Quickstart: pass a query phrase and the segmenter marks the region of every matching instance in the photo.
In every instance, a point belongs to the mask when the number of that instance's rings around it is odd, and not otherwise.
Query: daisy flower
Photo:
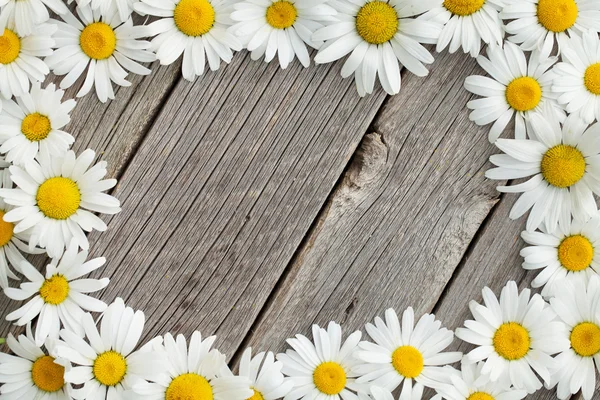
[[[52,54],[56,42],[52,37],[57,28],[50,24],[41,24],[29,35],[21,35],[16,32],[14,26],[10,25],[5,29],[0,37],[0,91],[5,99],[9,99],[13,96],[22,96],[29,91],[30,82],[43,81],[49,72],[49,68],[41,58]],[[30,2],[28,0],[19,0],[18,4]]]
[[[7,399],[18,399],[71,400],[69,384],[64,382],[65,364],[68,371],[69,365],[63,360],[58,360],[54,347],[54,341],[49,339],[45,342],[46,351],[42,350],[41,346],[36,344],[33,338],[30,324],[26,329],[26,335],[20,335],[17,340],[12,334],[8,335],[6,343],[14,355],[0,353],[0,383],[4,384],[0,388],[0,398]]]
[[[156,379],[165,369],[165,357],[163,353],[154,349],[163,339],[158,337],[135,352],[143,330],[145,319],[144,313],[125,306],[122,299],[117,298],[106,310],[102,317],[99,331],[91,315],[87,313],[80,319],[87,340],[66,329],[60,330],[60,335],[64,342],[59,342],[56,347],[56,352],[59,356],[77,365],[65,373],[65,381],[83,387],[72,390],[72,397],[77,400],[90,399],[100,400],[109,399],[122,399],[125,391],[130,390],[133,385],[152,379]]]
[[[553,384],[558,384],[557,393],[559,399],[566,399],[581,390],[585,400],[591,400],[594,394],[596,377],[595,369],[600,367],[600,279],[596,275],[590,279],[587,287],[580,282],[567,282],[563,286],[550,301],[552,308],[556,313],[561,321],[565,323],[568,329],[562,334],[571,345],[556,357],[556,367],[553,371]]]
[[[512,35],[509,40],[520,45],[523,50],[530,51],[544,47],[553,48],[556,39],[560,51],[564,47],[566,38],[579,35],[588,30],[594,30],[597,34],[600,30],[600,0],[522,0],[518,1],[509,1],[500,14],[501,18],[511,20],[505,27],[506,31]]]
[[[239,22],[230,29],[241,39],[245,40],[245,44],[253,60],[257,60],[264,56],[266,62],[270,62],[277,53],[280,66],[285,69],[296,56],[304,67],[310,66],[310,59],[306,45],[316,49],[320,48],[323,42],[312,37],[315,30],[323,27],[327,21],[335,21],[334,16],[337,12],[323,0],[271,0],[257,1],[247,0],[235,4],[234,7],[236,11],[232,13],[232,19]]]
[[[526,390],[518,390],[505,385],[498,381],[494,382],[489,381],[488,376],[481,374],[485,364],[483,362],[475,363],[468,363],[463,360],[460,373],[454,375],[450,375],[451,384],[441,386],[437,388],[438,396],[435,398],[443,398],[449,400],[521,400],[527,396]]]
[[[444,25],[436,46],[436,51],[441,52],[449,46],[449,53],[453,53],[462,47],[464,53],[468,53],[475,58],[480,52],[482,41],[487,44],[502,46],[504,34],[503,23],[499,16],[499,12],[504,4],[504,0],[437,0],[435,7],[421,17],[427,20],[434,20]]]
[[[521,235],[524,241],[531,245],[522,249],[520,254],[524,257],[523,268],[527,270],[541,270],[531,284],[533,288],[543,287],[541,294],[545,297],[553,297],[557,291],[561,291],[565,280],[570,281],[578,281],[585,285],[591,277],[597,275],[600,270],[600,254],[594,250],[600,245],[600,217],[596,216],[586,222],[574,220],[567,231],[559,225],[553,233],[546,232],[542,223],[541,231],[530,232],[524,231]]]
[[[20,264],[26,260],[21,252],[29,254],[40,254],[45,252],[43,249],[31,248],[25,243],[29,241],[29,231],[14,233],[14,224],[9,222],[4,221],[3,216],[13,208],[8,205],[0,198],[0,287],[4,288],[8,287],[8,278],[15,279],[19,279],[10,268],[9,264],[18,271],[20,271]],[[7,188],[12,188],[12,183],[9,170],[10,163],[6,162],[3,157],[0,157],[0,187]]]
[[[0,152],[6,153],[6,160],[17,165],[22,165],[28,161],[33,161],[39,151],[44,151],[52,155],[64,156],[74,139],[71,135],[61,130],[70,120],[69,114],[77,103],[73,100],[67,100],[62,104],[61,100],[64,94],[64,90],[56,90],[54,84],[50,84],[47,88],[41,89],[40,82],[32,84],[31,93],[26,93],[15,101],[11,100],[4,100],[3,110],[0,114]]]
[[[21,301],[34,297],[20,308],[6,316],[7,321],[16,321],[16,325],[23,326],[39,315],[36,326],[35,341],[39,347],[48,337],[57,339],[61,324],[66,328],[82,336],[84,333],[80,323],[85,311],[102,312],[106,309],[106,303],[86,295],[86,293],[93,293],[105,288],[109,282],[109,278],[95,279],[79,279],[83,276],[101,267],[105,262],[105,258],[96,258],[86,262],[88,251],[77,253],[78,248],[77,243],[73,241],[59,262],[54,261],[47,266],[45,276],[39,273],[36,268],[26,261],[21,264],[20,269],[28,280],[20,285],[20,289],[14,288],[5,288],[4,293],[11,299]]]
[[[360,376],[356,382],[382,387],[388,390],[393,391],[402,384],[401,398],[420,398],[425,387],[435,388],[441,382],[447,380],[448,369],[438,367],[459,361],[463,355],[459,352],[443,352],[452,342],[454,338],[453,332],[445,328],[441,328],[441,322],[435,320],[434,314],[426,314],[421,317],[415,326],[413,309],[409,308],[403,312],[401,325],[396,313],[392,308],[385,311],[385,322],[379,317],[375,317],[375,325],[368,323],[365,330],[376,343],[363,341],[359,345],[359,350],[354,355],[363,362],[354,369]]]
[[[285,380],[282,372],[281,372],[283,365],[281,361],[276,361],[272,351],[265,354],[263,351],[252,358],[252,348],[247,348],[244,352],[241,359],[239,369],[239,376],[250,379],[250,385],[255,394],[250,398],[256,400],[260,399],[267,400],[275,400],[285,397],[290,391],[294,385],[291,380]]]
[[[210,350],[216,338],[212,336],[202,340],[201,334],[195,331],[190,339],[189,349],[184,335],[178,335],[176,341],[169,332],[164,336],[164,346],[162,351],[168,359],[168,370],[155,380],[156,383],[141,382],[133,386],[133,392],[140,398],[151,400],[174,400],[198,398],[203,399],[226,400],[244,400],[252,397],[254,392],[250,387],[250,380],[246,377],[233,376],[226,363],[226,356],[215,349]]]
[[[600,193],[598,170],[599,165],[600,141],[596,140],[600,134],[600,124],[586,129],[586,125],[578,117],[571,115],[562,126],[553,112],[547,110],[542,114],[533,114],[530,120],[535,139],[526,140],[516,139],[499,139],[495,145],[506,154],[492,155],[489,160],[498,167],[486,171],[486,178],[500,180],[530,177],[526,182],[510,186],[501,186],[496,188],[502,192],[523,193],[514,205],[509,215],[510,219],[516,219],[531,209],[526,226],[527,231],[533,231],[543,223],[548,232],[556,231],[559,221],[563,229],[568,231],[572,215],[575,219],[586,220],[598,214],[593,193]]]
[[[195,77],[203,74],[206,61],[212,71],[218,70],[222,59],[226,63],[231,63],[233,52],[242,50],[242,45],[235,36],[227,31],[230,25],[231,0],[166,0],[159,2],[151,0],[142,0],[133,6],[137,12],[161,18],[145,27],[147,36],[156,36],[151,42],[151,48],[162,65],[169,65],[175,62],[183,53],[182,74],[185,79],[192,81]]]
[[[155,60],[154,54],[147,50],[150,46],[149,42],[137,39],[145,35],[143,28],[135,26],[130,18],[122,22],[116,9],[112,9],[105,15],[99,10],[92,11],[90,5],[76,7],[78,19],[70,12],[60,15],[64,22],[52,20],[58,29],[54,37],[57,41],[57,50],[50,56],[46,58],[46,62],[55,75],[65,75],[60,84],[61,89],[65,89],[73,85],[76,81],[87,69],[85,81],[78,93],[77,97],[85,96],[95,86],[96,93],[101,102],[105,102],[109,99],[114,99],[114,93],[112,83],[122,86],[131,86],[130,82],[125,79],[129,72],[141,75],[148,75],[151,71],[137,62],[151,62]]]
[[[109,214],[115,214],[120,211],[119,202],[116,198],[102,192],[116,186],[116,179],[103,179],[106,174],[106,161],[101,161],[90,168],[96,153],[88,149],[76,158],[74,152],[70,150],[62,157],[53,157],[41,152],[38,160],[25,163],[24,167],[10,166],[11,178],[18,188],[10,189],[0,189],[0,195],[6,203],[17,207],[4,214],[4,221],[15,223],[14,232],[20,233],[33,227],[29,245],[45,248],[51,258],[59,258],[66,247],[74,238],[79,247],[86,250],[90,247],[84,231],[90,232],[94,229],[100,231],[106,230],[107,226],[94,212]]]
[[[551,379],[549,369],[555,365],[551,355],[562,351],[568,347],[568,341],[563,338],[565,327],[563,323],[555,320],[557,316],[539,294],[530,295],[530,289],[525,289],[519,294],[516,283],[511,281],[502,289],[499,301],[489,288],[485,287],[482,292],[485,306],[471,300],[469,307],[475,319],[465,321],[465,328],[457,328],[456,336],[466,342],[478,346],[464,357],[467,363],[475,363],[486,360],[479,373],[488,377],[491,382],[510,383],[517,389],[532,393],[541,388],[542,384],[534,371],[548,384]]]
[[[424,64],[431,64],[435,59],[421,43],[434,43],[438,40],[441,30],[441,23],[412,18],[429,10],[429,2],[425,1],[416,2],[409,0],[370,1],[364,0],[340,0],[332,4],[337,11],[338,22],[333,22],[314,33],[313,40],[326,41],[314,58],[317,64],[332,62],[349,54],[340,74],[345,78],[354,73],[357,89],[360,96],[372,93],[377,75],[384,90],[389,94],[396,94],[400,91],[401,81],[399,63],[415,75],[426,76],[428,71]]]
[[[481,56],[477,57],[477,62],[491,77],[475,75],[467,77],[464,85],[467,90],[484,98],[470,101],[467,105],[472,111],[469,116],[470,120],[481,126],[493,123],[488,136],[490,142],[494,143],[503,132],[514,116],[515,124],[515,139],[526,139],[526,124],[532,112],[539,111],[547,103],[553,104],[562,117],[562,113],[555,100],[556,95],[552,93],[551,88],[555,73],[549,68],[557,61],[557,57],[549,57],[550,49],[546,49],[532,53],[528,63],[523,51],[514,44],[506,42],[504,48],[493,46],[487,48],[488,58]]]
[[[576,113],[587,123],[592,123],[595,119],[600,121],[600,41],[596,32],[588,31],[583,34],[583,39],[578,36],[574,36],[568,41],[569,45],[562,49],[561,55],[563,62],[557,64],[553,69],[556,76],[552,87],[553,91],[559,94],[558,102],[566,105],[566,111],[570,113]]]
[[[8,27],[13,27],[11,30],[19,36],[29,36],[35,33],[39,25],[48,21],[50,17],[48,11],[47,7],[57,14],[63,14],[69,11],[63,1],[59,0],[0,0],[0,32]]]
[[[277,355],[277,359],[283,363],[283,372],[293,384],[293,389],[285,396],[285,400],[326,398],[332,400],[355,398],[358,387],[354,378],[356,374],[352,371],[358,361],[352,356],[361,338],[361,331],[355,331],[342,343],[342,333],[340,325],[334,322],[330,322],[326,330],[316,325],[312,326],[312,331],[314,343],[304,336],[299,334],[295,338],[287,339],[287,343],[293,348]]]

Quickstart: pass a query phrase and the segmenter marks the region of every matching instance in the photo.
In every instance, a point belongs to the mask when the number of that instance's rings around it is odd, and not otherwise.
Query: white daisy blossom
[[[553,371],[553,386],[557,384],[557,397],[562,400],[567,399],[581,389],[584,399],[589,400],[593,398],[596,381],[596,374],[595,369],[600,366],[600,279],[595,276],[590,279],[587,287],[580,282],[566,282],[562,287],[550,301],[552,307],[562,322],[566,324],[568,329],[563,333],[563,339],[570,343],[570,346],[556,357],[556,367]]]
[[[428,71],[424,64],[431,64],[435,59],[421,43],[437,43],[441,30],[441,25],[435,22],[413,17],[428,11],[433,3],[429,1],[391,0],[387,1],[379,0],[337,0],[331,3],[337,11],[338,22],[330,24],[314,33],[313,39],[326,41],[315,57],[315,63],[329,63],[350,54],[343,66],[341,74],[345,79],[354,73],[358,93],[362,96],[373,91],[377,75],[384,90],[389,94],[397,94],[400,90],[401,85],[400,68],[398,62],[415,75],[426,76]]]
[[[234,7],[236,11],[232,13],[232,19],[239,22],[230,29],[232,30],[245,44],[253,60],[257,60],[264,56],[266,62],[270,62],[277,55],[281,67],[286,68],[296,56],[304,67],[308,67],[311,63],[306,45],[316,49],[320,48],[323,43],[322,41],[313,39],[313,33],[335,19],[336,11],[324,0],[247,0],[235,4]]]
[[[5,99],[9,99],[13,96],[22,96],[29,92],[30,82],[43,81],[49,72],[49,68],[41,58],[52,54],[56,43],[52,36],[56,32],[56,27],[50,24],[39,24],[30,35],[21,35],[17,33],[13,25],[9,25],[4,31],[0,30],[3,34],[0,38],[0,92]],[[30,2],[28,0],[18,0],[18,4]]]
[[[514,205],[509,215],[510,219],[517,219],[531,209],[527,220],[526,229],[532,232],[543,223],[548,232],[555,231],[559,222],[564,230],[569,230],[572,215],[575,219],[585,220],[596,215],[597,209],[593,194],[600,194],[600,178],[597,174],[599,165],[598,156],[600,152],[600,125],[594,125],[586,130],[586,126],[578,117],[571,115],[561,127],[555,114],[549,109],[542,114],[532,114],[530,120],[534,139],[526,140],[499,139],[495,145],[506,154],[491,155],[490,161],[498,167],[486,171],[486,178],[501,180],[525,178],[532,176],[529,180],[515,185],[497,187],[498,191],[512,193],[523,193]]]
[[[470,120],[481,126],[493,123],[489,133],[489,140],[493,144],[504,131],[514,117],[515,125],[515,139],[526,139],[528,120],[531,113],[542,109],[546,103],[552,104],[562,120],[565,112],[560,109],[555,100],[556,96],[551,90],[552,83],[555,76],[550,67],[557,61],[557,57],[548,57],[552,48],[546,48],[532,53],[528,62],[523,51],[515,45],[509,42],[505,42],[504,48],[493,46],[487,48],[488,58],[481,56],[477,57],[477,62],[491,77],[475,75],[467,77],[464,85],[467,90],[483,98],[470,101],[467,105],[472,111],[469,116]]]
[[[231,33],[227,31],[232,22],[230,16],[232,9],[231,0],[166,0],[159,2],[152,0],[142,0],[133,6],[137,12],[161,18],[145,27],[146,36],[156,36],[151,42],[151,48],[162,65],[169,65],[175,62],[183,53],[182,73],[184,78],[190,81],[204,73],[206,61],[212,71],[218,70],[222,60],[229,64],[233,57],[233,51],[239,51],[243,48],[239,40]]]
[[[72,397],[77,400],[91,399],[98,400],[120,400],[124,398],[124,393],[135,385],[148,380],[157,379],[165,369],[166,358],[163,352],[154,350],[163,339],[157,338],[135,351],[143,331],[145,319],[144,313],[125,306],[122,299],[117,298],[106,310],[102,317],[99,331],[92,316],[86,312],[81,320],[86,339],[66,329],[60,330],[60,335],[64,342],[59,342],[56,347],[56,354],[74,364],[73,368],[65,373],[65,381],[75,385],[83,385],[78,389],[72,389]]]
[[[379,317],[375,317],[375,325],[368,323],[365,330],[376,343],[363,341],[359,345],[359,350],[354,354],[362,363],[356,366],[354,370],[359,374],[358,383],[381,387],[391,391],[402,385],[401,398],[416,399],[421,397],[424,387],[435,388],[440,382],[447,381],[448,370],[441,366],[459,361],[463,354],[459,352],[443,352],[452,342],[454,338],[453,332],[441,326],[441,322],[436,320],[434,314],[425,314],[414,325],[414,313],[412,308],[408,308],[402,315],[402,324],[398,319],[396,312],[392,308],[385,311],[385,322]]]
[[[500,13],[500,17],[512,21],[507,24],[505,28],[507,32],[513,35],[509,37],[510,41],[519,44],[522,49],[529,51],[545,47],[552,48],[556,41],[561,51],[565,46],[566,38],[579,35],[588,30],[594,30],[597,34],[600,30],[600,0],[510,0]]]
[[[276,361],[272,352],[266,353],[262,352],[252,357],[252,348],[247,348],[244,352],[241,359],[239,369],[239,376],[245,377],[250,380],[250,385],[254,393],[253,399],[275,400],[285,397],[290,391],[294,385],[291,380],[285,380],[283,373],[281,372],[283,365],[281,361]]]
[[[306,400],[324,398],[332,400],[345,399],[355,399],[358,386],[355,381],[356,374],[352,371],[358,361],[352,356],[361,338],[361,332],[357,331],[351,334],[346,340],[342,342],[342,333],[340,325],[334,322],[330,322],[326,330],[316,325],[312,326],[313,342],[299,333],[295,338],[287,339],[287,343],[293,348],[277,355],[277,359],[283,363],[283,372],[294,384],[293,389],[285,396],[283,400],[292,400],[301,399]]]
[[[556,315],[539,294],[530,295],[530,289],[525,289],[519,293],[515,282],[511,281],[502,289],[499,301],[489,288],[485,287],[482,292],[485,306],[471,300],[469,307],[475,319],[465,321],[465,328],[457,328],[455,335],[464,341],[478,346],[465,356],[466,363],[475,363],[486,360],[480,371],[481,375],[489,376],[490,382],[499,382],[507,387],[510,383],[517,389],[532,393],[541,388],[542,384],[534,371],[548,384],[551,379],[549,370],[555,365],[551,355],[562,351],[568,347],[568,341],[564,339],[565,324],[556,320]]]
[[[116,185],[116,179],[103,179],[106,174],[106,161],[101,161],[90,168],[96,153],[88,149],[76,158],[74,151],[68,151],[64,157],[52,157],[40,152],[39,161],[27,162],[24,167],[10,166],[11,178],[18,188],[10,189],[0,189],[0,195],[6,203],[16,207],[4,215],[4,221],[17,223],[14,229],[16,234],[32,228],[29,246],[38,246],[47,250],[49,257],[56,258],[61,256],[66,246],[73,238],[84,251],[90,247],[84,231],[89,232],[93,230],[104,231],[108,227],[94,212],[113,214],[120,212],[120,203],[116,198],[102,192],[108,190]]]
[[[54,36],[57,42],[57,48],[53,55],[46,58],[46,62],[55,75],[65,75],[60,84],[61,89],[65,89],[73,85],[81,75],[85,73],[86,78],[76,97],[85,96],[94,86],[98,97],[102,103],[110,99],[114,99],[113,82],[120,86],[131,86],[130,82],[125,79],[129,72],[140,75],[148,75],[151,71],[137,62],[151,62],[155,60],[154,54],[148,50],[150,43],[139,38],[145,36],[144,27],[134,26],[131,17],[122,23],[116,9],[111,8],[110,13],[104,14],[99,10],[92,11],[90,5],[76,7],[78,18],[69,12],[61,15],[62,21],[50,20],[59,28]]]
[[[530,285],[534,288],[543,287],[541,294],[546,298],[554,296],[558,292],[562,290],[565,281],[578,282],[585,286],[592,276],[597,276],[600,272],[600,250],[600,235],[600,217],[597,216],[585,222],[578,220],[573,221],[569,229],[565,230],[559,225],[555,231],[551,233],[547,232],[542,224],[541,231],[530,232],[524,231],[521,235],[524,241],[531,245],[522,249],[520,254],[524,257],[523,268],[527,270],[540,270],[540,272]]]
[[[20,269],[28,281],[20,285],[20,289],[14,288],[4,288],[5,295],[14,300],[21,301],[31,298],[26,304],[6,316],[7,321],[15,321],[16,325],[22,326],[30,322],[39,315],[36,326],[35,341],[39,347],[48,337],[57,338],[62,324],[66,328],[82,336],[84,332],[80,323],[85,311],[102,312],[106,309],[106,303],[85,294],[96,292],[106,287],[109,282],[109,278],[95,279],[79,279],[83,276],[101,267],[105,262],[105,258],[98,258],[86,261],[88,251],[77,253],[78,247],[74,240],[59,262],[54,261],[47,266],[45,276],[39,273],[36,268],[26,261],[21,264]]]
[[[0,0],[0,33],[6,28],[12,29],[19,36],[26,37],[35,34],[38,26],[48,21],[50,17],[48,12],[48,8],[58,14],[63,14],[69,11],[63,1],[59,0]]]
[[[40,254],[46,252],[42,249],[36,248],[31,248],[26,244],[29,240],[30,232],[28,231],[17,233],[14,232],[14,224],[9,222],[4,221],[3,216],[13,208],[8,205],[0,198],[0,287],[4,288],[8,287],[8,278],[15,279],[19,279],[10,268],[9,265],[19,271],[21,263],[26,261],[21,252],[29,254]],[[13,184],[10,178],[10,173],[8,168],[11,164],[7,162],[0,156],[0,187],[5,188],[12,188]]]
[[[21,335],[16,339],[10,332],[7,338],[7,345],[14,355],[0,353],[0,384],[0,398],[4,399],[65,400],[71,400],[70,391],[70,385],[64,381],[65,370],[69,371],[70,365],[64,360],[58,360],[54,349],[56,341],[49,339],[45,342],[46,352],[35,343],[29,323],[26,328],[26,335]]]
[[[464,53],[468,53],[475,58],[480,52],[482,41],[486,44],[502,46],[504,35],[503,23],[499,16],[499,12],[504,5],[504,0],[437,0],[437,5],[421,17],[427,20],[434,20],[444,25],[436,46],[436,51],[441,52],[448,47],[450,53],[455,53],[461,46]]]
[[[63,156],[75,139],[69,134],[61,130],[70,120],[69,114],[77,103],[73,100],[61,101],[65,91],[56,89],[53,83],[43,90],[38,81],[32,85],[31,92],[19,97],[15,100],[4,100],[2,112],[0,112],[0,152],[5,153],[7,161],[21,166],[28,161],[33,161],[39,151],[44,151],[52,155]]]
[[[252,397],[254,392],[250,387],[250,379],[242,376],[233,376],[226,363],[226,356],[215,349],[210,350],[216,338],[212,336],[202,340],[201,334],[196,331],[192,335],[188,348],[185,337],[179,334],[175,340],[170,333],[165,335],[162,352],[168,359],[168,367],[166,371],[154,379],[155,383],[141,382],[133,386],[133,390],[129,393],[127,398],[134,399],[157,400],[173,400],[197,398],[202,398],[218,400],[244,400]]]
[[[600,41],[596,32],[588,31],[583,34],[583,38],[574,35],[568,42],[568,46],[562,49],[561,55],[563,62],[556,64],[554,68],[555,77],[552,90],[558,94],[558,102],[566,105],[566,111],[570,113],[576,113],[587,123],[592,123],[595,119],[600,121]]]
[[[489,376],[482,375],[482,371],[485,364],[483,362],[475,363],[469,363],[464,361],[461,364],[461,371],[456,374],[450,375],[451,383],[439,386],[437,389],[438,395],[433,399],[462,400],[521,400],[527,396],[527,391],[523,390],[517,390],[505,385],[500,381],[492,382],[489,380]]]

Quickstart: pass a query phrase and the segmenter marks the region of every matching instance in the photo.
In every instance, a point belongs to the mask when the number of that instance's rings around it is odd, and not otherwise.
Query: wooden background
[[[75,151],[91,148],[109,163],[110,175],[120,180],[112,194],[121,200],[123,211],[114,217],[103,216],[109,227],[108,232],[91,234],[91,257],[105,256],[108,262],[95,276],[108,276],[112,284],[99,296],[108,303],[119,295],[132,307],[146,311],[146,339],[167,332],[187,334],[199,329],[203,335],[218,334],[218,348],[229,356],[233,368],[245,346],[278,352],[285,349],[285,339],[299,333],[309,335],[312,323],[324,325],[331,320],[341,323],[346,333],[359,329],[390,306],[400,311],[412,305],[417,315],[434,311],[445,326],[454,329],[470,316],[467,305],[470,299],[481,301],[481,288],[487,285],[497,294],[508,280],[516,280],[523,289],[535,275],[520,268],[524,220],[510,221],[507,215],[517,195],[501,195],[494,189],[498,183],[484,179],[489,156],[497,152],[487,139],[487,128],[470,123],[465,103],[473,97],[463,87],[465,76],[483,73],[472,58],[462,54],[437,54],[429,76],[423,79],[403,72],[401,94],[389,98],[380,89],[366,99],[357,96],[353,80],[340,78],[341,63],[303,68],[296,62],[284,71],[274,63],[252,62],[247,52],[237,53],[232,64],[189,82],[181,78],[179,62],[166,68],[155,64],[149,77],[132,76],[133,87],[118,89],[116,100],[102,105],[93,94],[79,100],[67,130],[75,136]],[[19,306],[2,298],[3,315]],[[528,398],[551,399],[555,394],[543,391]],[[450,349],[469,350],[457,339]],[[0,327],[2,337],[12,328],[5,321]],[[66,93],[73,98],[77,86]]]

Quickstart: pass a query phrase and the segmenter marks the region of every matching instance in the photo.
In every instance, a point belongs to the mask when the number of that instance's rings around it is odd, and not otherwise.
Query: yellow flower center
[[[46,139],[51,131],[51,123],[48,117],[36,112],[37,113],[28,114],[23,120],[21,126],[21,131],[29,141],[34,142]]]
[[[8,29],[4,29],[4,33],[0,38],[0,64],[9,64],[16,60],[20,53],[21,46],[21,42],[19,37],[12,31]]]
[[[517,78],[510,82],[506,89],[506,98],[509,105],[514,109],[518,111],[528,111],[533,109],[540,103],[542,96],[542,90],[540,84],[533,78],[526,76],[524,77]]]
[[[165,394],[165,400],[213,400],[213,391],[209,382],[203,377],[194,373],[188,373],[180,375],[172,380]]]
[[[174,9],[174,20],[177,27],[180,31],[186,35],[194,37],[200,36],[205,34],[211,30],[215,22],[215,11],[209,0],[181,0]]]
[[[473,14],[481,9],[485,3],[485,0],[444,0],[443,4],[445,8],[453,14],[461,16],[468,16]]]
[[[594,254],[594,249],[589,239],[581,235],[571,235],[562,240],[558,248],[558,258],[562,266],[566,269],[574,272],[581,271],[589,267],[592,261]]]
[[[49,304],[56,305],[61,304],[68,296],[70,290],[68,281],[64,276],[60,275],[55,275],[50,278],[45,280],[40,289],[40,295],[45,302]]]
[[[341,392],[345,388],[347,379],[346,373],[342,366],[334,362],[324,362],[315,368],[313,375],[313,380],[316,387],[320,392],[329,395],[335,395]]]
[[[255,389],[251,389],[253,390],[253,395],[249,398],[246,400],[264,400],[264,398],[262,394]]]
[[[266,19],[269,25],[277,29],[285,29],[291,27],[295,23],[297,16],[297,11],[295,7],[292,3],[288,1],[283,0],[275,2],[268,7],[266,13]]]
[[[3,218],[6,212],[0,209],[0,247],[4,246],[13,238],[14,224],[12,223],[6,222]]]
[[[54,358],[50,356],[42,356],[33,363],[31,371],[32,379],[35,386],[41,390],[47,392],[56,392],[62,389],[64,385],[64,367],[54,362]]]
[[[596,95],[600,95],[600,63],[596,63],[589,66],[586,70],[584,77],[584,82],[587,89],[591,93]]]
[[[389,41],[397,33],[399,23],[397,14],[394,8],[386,2],[377,0],[369,2],[362,7],[359,11],[356,18],[356,28],[360,36],[367,42],[373,44],[382,44]]]
[[[600,327],[593,323],[585,322],[575,326],[572,331],[570,337],[571,346],[577,354],[583,357],[588,357],[593,356],[599,352],[600,352]]]
[[[578,182],[584,175],[586,167],[586,163],[582,154],[577,148],[567,145],[558,145],[549,149],[544,155],[541,162],[541,171],[544,178],[549,184],[559,188],[566,188],[571,186]]]
[[[475,392],[471,394],[466,400],[495,400],[494,397],[487,393],[483,392]]]
[[[80,35],[80,46],[85,54],[92,59],[101,60],[109,58],[114,53],[116,46],[116,36],[114,31],[108,24],[101,22],[95,22],[85,27]]]
[[[37,205],[44,215],[50,218],[62,220],[66,219],[72,215],[78,210],[81,200],[81,196],[77,184],[71,179],[63,177],[55,177],[47,180],[41,184],[36,195]]]
[[[496,353],[508,360],[517,360],[522,358],[529,352],[530,346],[530,339],[529,334],[523,326],[515,322],[509,322],[501,325],[496,331],[493,338],[493,343]]]
[[[406,378],[412,379],[420,375],[424,367],[424,360],[421,352],[414,347],[410,346],[400,346],[392,353],[392,365],[399,374]]]
[[[93,375],[102,385],[109,386],[114,386],[120,383],[126,375],[127,369],[127,363],[125,359],[121,354],[111,350],[112,351],[107,351],[99,355],[94,362],[93,367]]]
[[[563,32],[574,25],[578,16],[578,7],[575,0],[539,0],[537,8],[537,15],[539,23],[548,30],[554,32]]]

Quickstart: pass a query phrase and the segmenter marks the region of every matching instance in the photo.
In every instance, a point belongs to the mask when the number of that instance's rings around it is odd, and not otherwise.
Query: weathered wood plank
[[[336,189],[320,219],[264,313],[251,333],[247,344],[257,348],[280,351],[285,348],[284,340],[296,333],[309,333],[312,322],[324,325],[330,320],[341,322],[348,331],[359,329],[390,306],[400,310],[412,305],[418,314],[431,311],[480,224],[498,198],[494,183],[485,180],[483,173],[493,148],[487,141],[486,130],[469,122],[465,104],[472,96],[462,88],[464,77],[479,70],[475,61],[461,55],[439,55],[429,77],[425,79],[407,76],[400,94],[387,102],[374,125],[374,133],[367,136],[341,183]]]

